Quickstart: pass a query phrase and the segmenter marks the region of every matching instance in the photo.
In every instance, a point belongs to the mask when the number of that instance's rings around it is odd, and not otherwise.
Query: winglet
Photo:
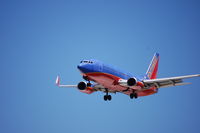
[[[60,78],[61,77],[57,76],[56,81],[56,85],[59,86],[60,86]]]

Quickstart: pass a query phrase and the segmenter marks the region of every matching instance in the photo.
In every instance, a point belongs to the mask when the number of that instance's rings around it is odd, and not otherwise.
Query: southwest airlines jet
[[[117,93],[117,92],[126,94],[126,95],[130,96],[131,99],[136,98],[143,96],[146,96],[151,95],[158,92],[158,89],[164,87],[168,87],[182,85],[191,84],[183,82],[183,79],[189,78],[196,77],[200,76],[200,74],[182,76],[165,78],[156,78],[157,76],[159,60],[159,54],[157,53],[156,52],[149,66],[145,75],[143,76],[138,77],[131,74],[115,67],[104,63],[100,61],[92,59],[88,60],[82,60],[78,66],[77,67],[80,71],[83,77],[83,79],[87,82],[80,82],[76,85],[61,85],[60,82],[60,78],[58,75],[56,81],[56,85],[60,87],[67,87],[71,88],[73,87],[78,88],[81,92],[85,93],[90,94],[94,92],[99,91],[105,92],[104,99],[105,101],[109,100],[109,102],[112,98],[110,94],[109,96],[109,93]],[[95,83],[91,83],[92,80]]]

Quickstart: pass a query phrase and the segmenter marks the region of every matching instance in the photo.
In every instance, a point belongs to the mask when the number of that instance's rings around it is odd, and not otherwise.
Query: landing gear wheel
[[[104,95],[104,100],[107,101],[108,99],[107,95]]]
[[[135,98],[134,97],[134,93],[131,93],[130,96],[131,99]]]
[[[106,95],[104,95],[104,99],[105,101],[109,100],[109,102],[112,98],[112,96],[110,95],[108,95],[108,90],[109,89],[105,88]]]
[[[137,93],[131,93],[130,96],[131,99],[135,98],[136,100],[138,97]]]
[[[136,93],[134,93],[134,98],[137,99],[138,98],[138,94]]]
[[[112,97],[111,95],[104,95],[104,100],[106,101],[108,101],[106,100],[111,101]]]
[[[112,98],[111,95],[107,95],[107,98],[110,102]]]

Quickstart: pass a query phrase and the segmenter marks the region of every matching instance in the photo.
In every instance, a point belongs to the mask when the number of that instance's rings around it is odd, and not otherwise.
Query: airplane
[[[190,75],[181,76],[175,77],[161,78],[157,78],[158,66],[160,57],[158,53],[155,53],[151,62],[146,72],[147,73],[142,76],[135,76],[130,73],[126,72],[111,65],[106,64],[100,61],[94,59],[86,60],[82,60],[78,66],[77,67],[80,71],[83,77],[84,81],[79,82],[77,85],[64,85],[60,84],[60,78],[58,75],[56,79],[56,84],[58,87],[77,88],[82,92],[84,93],[91,94],[95,92],[100,91],[104,92],[105,94],[103,98],[106,101],[110,101],[112,98],[110,94],[108,93],[122,93],[128,95],[131,99],[140,97],[144,96],[148,96],[157,93],[159,88],[175,86],[182,85],[191,84],[189,83],[183,82],[183,79],[195,77],[199,77],[200,75],[200,74]],[[90,82],[92,81],[93,83]]]

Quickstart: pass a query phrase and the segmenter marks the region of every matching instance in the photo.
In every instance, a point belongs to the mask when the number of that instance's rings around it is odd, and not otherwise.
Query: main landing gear
[[[111,95],[104,95],[104,99],[105,101],[109,100],[109,102],[112,98]]]
[[[134,92],[130,94],[130,98],[133,99],[133,98],[137,99],[138,97],[137,93]]]
[[[108,89],[106,87],[105,91],[106,89],[105,93],[106,91],[106,95],[104,95],[104,99],[105,101],[109,100],[109,102],[112,98],[112,96],[108,94]]]

